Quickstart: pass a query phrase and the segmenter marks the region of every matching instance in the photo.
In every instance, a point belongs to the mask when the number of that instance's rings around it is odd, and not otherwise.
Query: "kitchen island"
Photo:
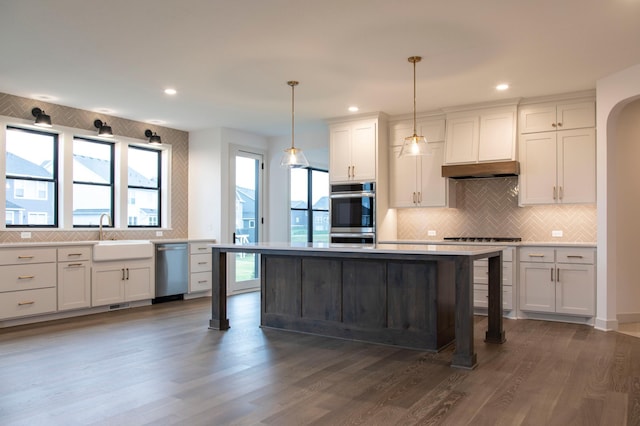
[[[213,268],[211,328],[223,330],[230,327],[226,314],[226,278],[227,252],[260,253],[261,305],[261,326],[438,352],[455,341],[455,349],[451,365],[455,367],[474,368],[477,362],[473,338],[473,260],[489,258],[489,289],[488,328],[484,341],[502,344],[505,340],[502,324],[502,247],[447,245],[378,244],[374,245],[259,243],[247,245],[212,244]]]

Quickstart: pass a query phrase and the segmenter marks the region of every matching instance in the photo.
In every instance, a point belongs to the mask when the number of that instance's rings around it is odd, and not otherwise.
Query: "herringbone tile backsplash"
[[[158,133],[162,139],[162,143],[171,145],[172,153],[171,208],[172,212],[170,229],[163,229],[162,239],[187,238],[188,232],[188,132],[88,111],[2,93],[0,93],[0,115],[33,121],[31,111],[34,106],[44,109],[56,125],[95,131],[93,123],[96,118],[108,122],[116,136],[124,136],[139,139],[145,139],[144,132],[146,128]],[[22,242],[83,241],[98,239],[98,230],[81,231],[39,230],[31,231],[32,238],[28,240],[21,239],[19,231],[0,231],[0,243]],[[120,239],[157,239],[155,230],[142,230],[108,231],[109,237]]]
[[[524,242],[596,242],[596,205],[557,205],[518,207],[518,179],[514,177],[489,179],[463,180],[456,182],[457,208],[432,208],[398,209],[398,239],[439,240],[447,236],[460,236],[521,237]],[[563,238],[551,237],[551,230],[563,230]],[[436,230],[437,236],[428,236],[428,230]]]

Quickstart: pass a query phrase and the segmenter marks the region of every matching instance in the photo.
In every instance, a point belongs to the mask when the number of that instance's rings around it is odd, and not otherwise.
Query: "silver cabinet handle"
[[[206,262],[198,262],[198,265],[205,265],[209,262],[204,261]]]
[[[208,280],[199,280],[198,282],[199,284],[208,282]]]

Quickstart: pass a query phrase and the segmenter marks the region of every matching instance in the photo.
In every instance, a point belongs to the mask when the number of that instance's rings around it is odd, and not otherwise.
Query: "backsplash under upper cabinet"
[[[521,237],[524,242],[587,242],[592,243],[596,241],[596,205],[551,205],[518,207],[518,179],[514,177],[489,179],[461,180],[456,182],[456,208],[398,209],[397,217],[398,225],[397,239],[439,240],[446,236],[502,236]],[[563,230],[563,238],[550,237],[553,230]],[[428,230],[436,230],[437,236],[428,236]]]

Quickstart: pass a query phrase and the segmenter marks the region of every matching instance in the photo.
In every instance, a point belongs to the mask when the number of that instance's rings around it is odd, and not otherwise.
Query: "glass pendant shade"
[[[283,155],[281,161],[280,165],[284,167],[295,168],[299,168],[308,167],[309,164],[302,150],[292,147],[285,150]]]
[[[414,133],[413,135],[405,138],[401,149],[399,154],[402,158],[402,156],[414,156],[431,155],[432,153],[430,148],[425,137],[424,136],[420,136]]]
[[[291,106],[292,104],[291,115],[292,119],[291,144],[290,148],[285,149],[280,164],[282,167],[297,168],[309,167],[309,164],[302,150],[294,147],[294,87],[300,83],[297,81],[288,81],[287,83],[292,89],[292,98]]]

